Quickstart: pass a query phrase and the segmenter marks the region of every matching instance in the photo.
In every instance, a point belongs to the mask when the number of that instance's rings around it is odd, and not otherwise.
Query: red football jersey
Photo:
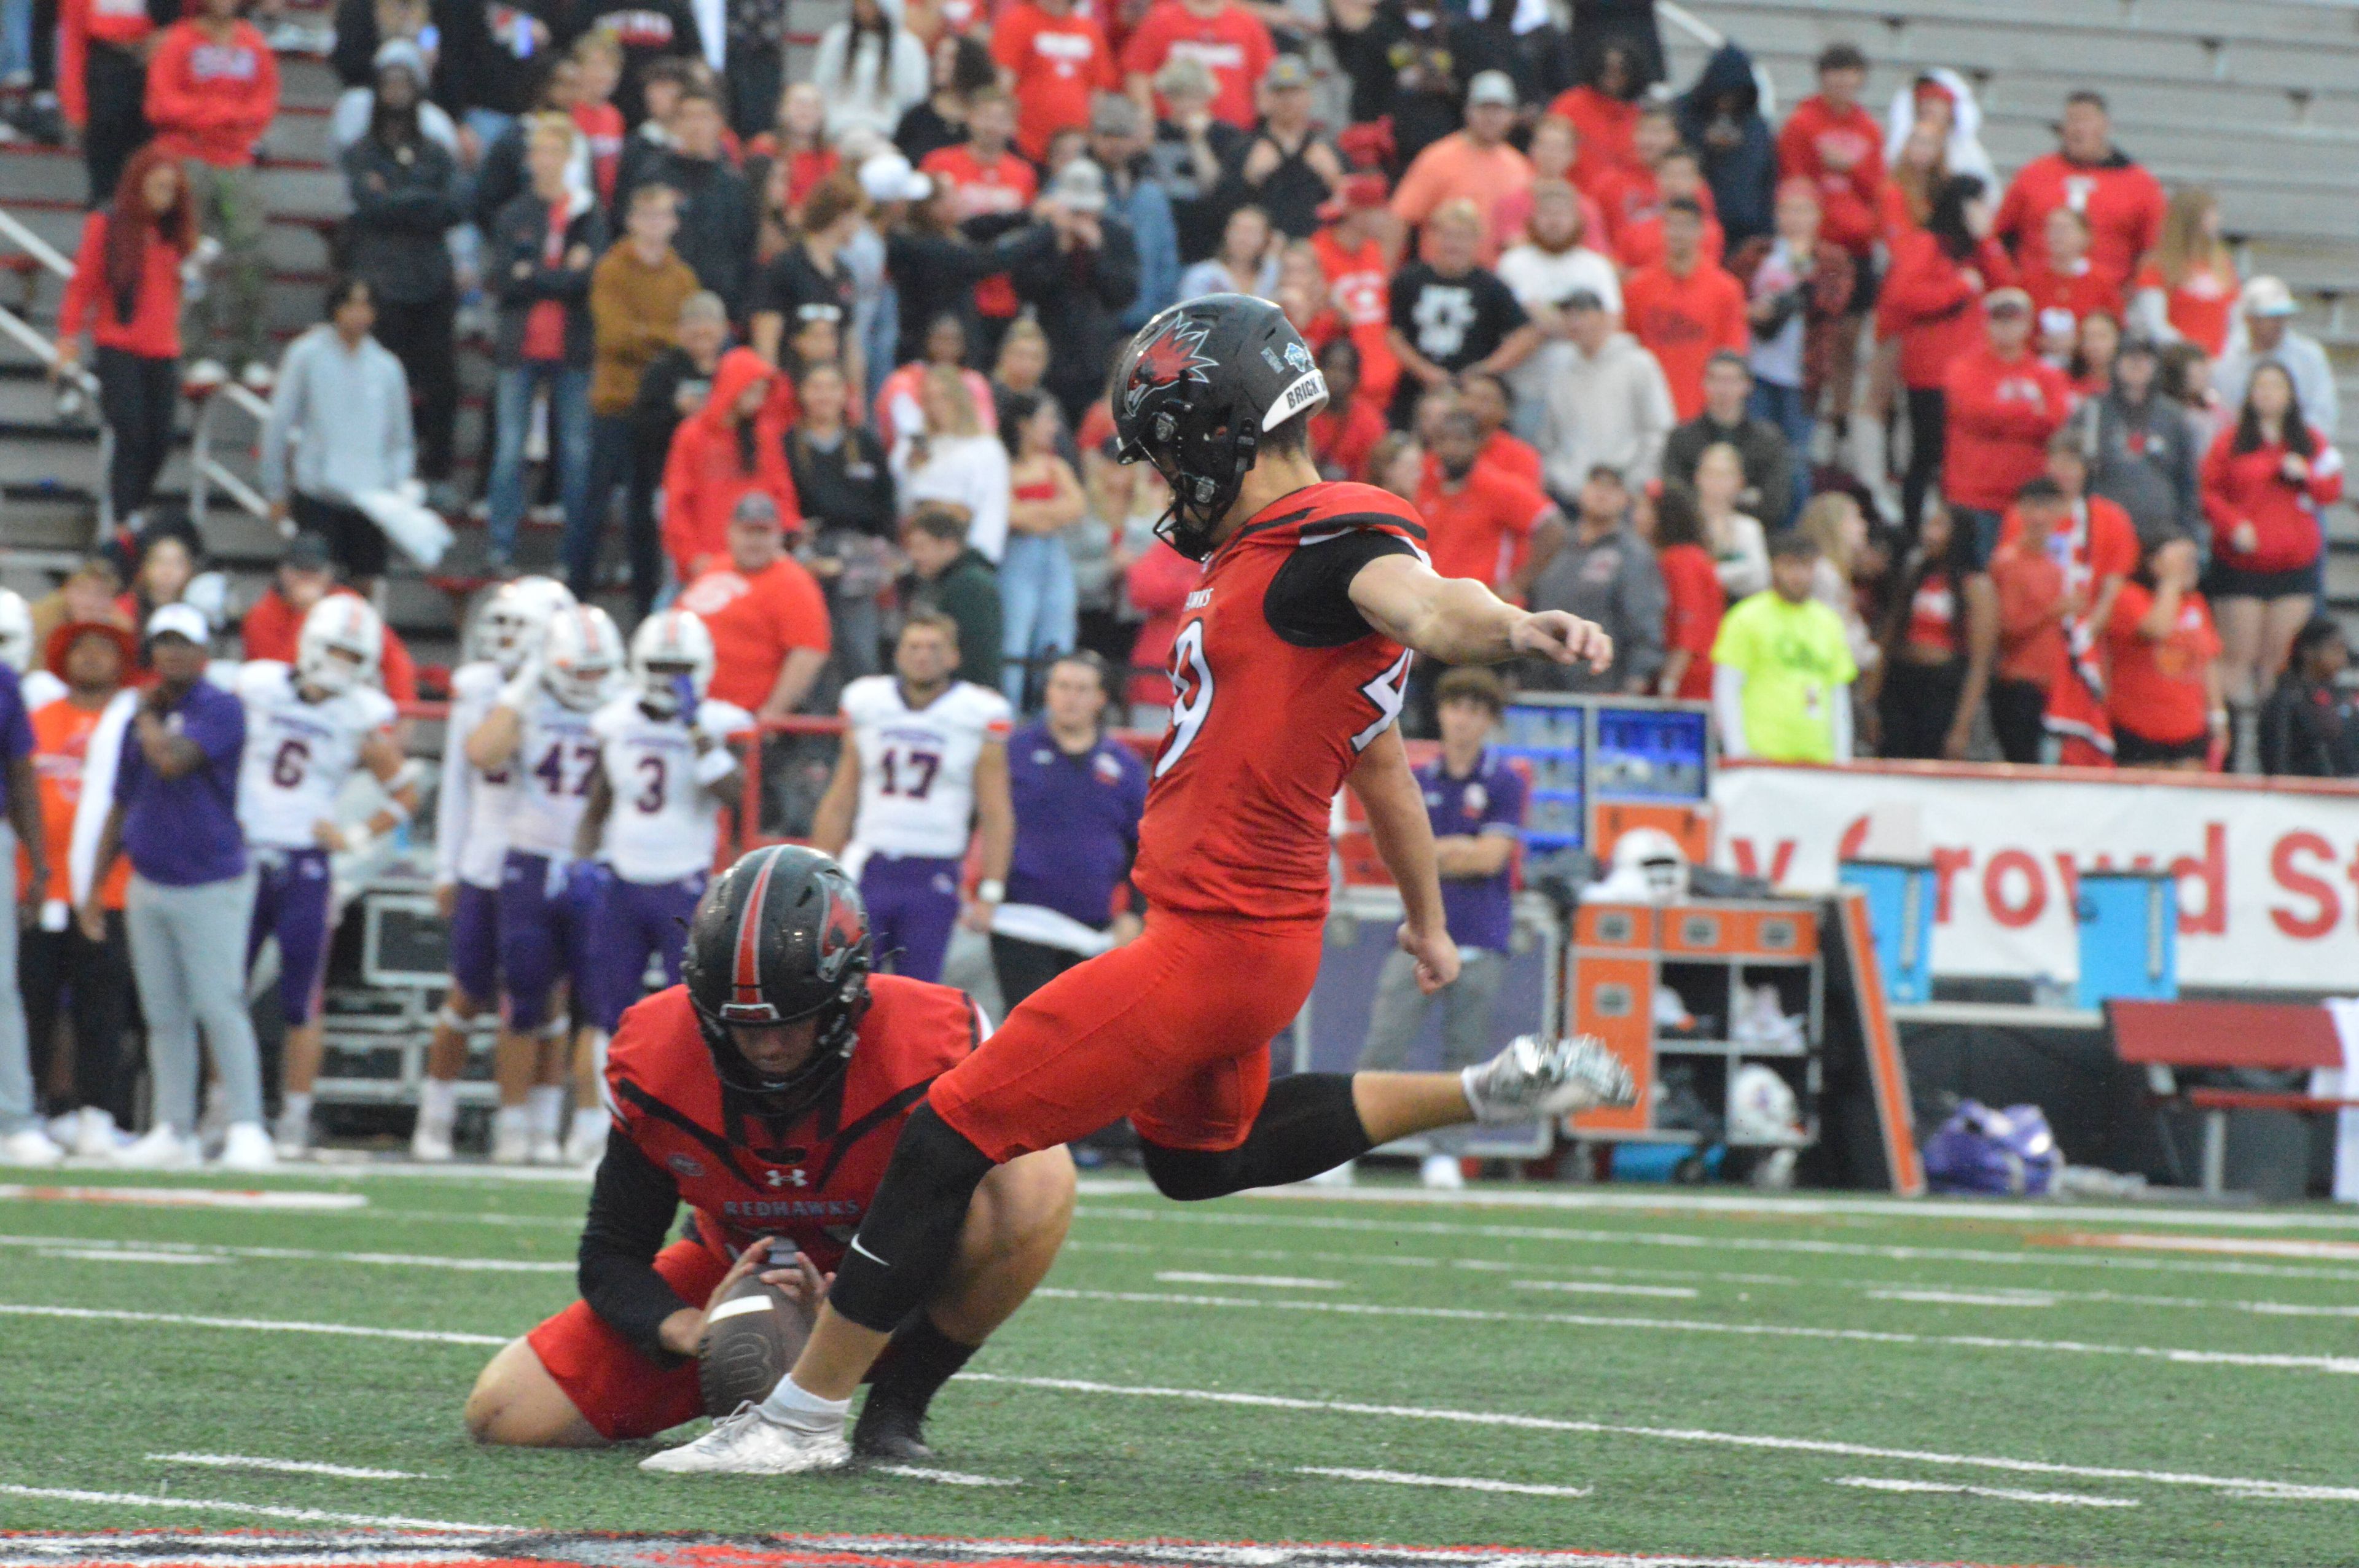
[[[622,1130],[650,1161],[672,1175],[704,1244],[726,1261],[763,1235],[789,1238],[823,1272],[834,1270],[869,1206],[905,1120],[935,1077],[968,1055],[982,1038],[982,1016],[969,996],[952,988],[892,976],[875,976],[837,1105],[821,1107],[787,1126],[724,1113],[722,1091],[684,985],[662,990],[626,1011],[611,1044],[605,1073],[613,1108]]]
[[[1329,819],[1332,800],[1364,750],[1397,719],[1411,658],[1400,645],[1369,629],[1345,599],[1330,566],[1361,561],[1370,538],[1393,540],[1392,550],[1423,555],[1424,529],[1414,509],[1389,492],[1356,482],[1306,486],[1271,504],[1215,551],[1184,605],[1169,666],[1174,688],[1173,722],[1156,754],[1133,882],[1156,908],[1273,920],[1322,920],[1329,896]]]

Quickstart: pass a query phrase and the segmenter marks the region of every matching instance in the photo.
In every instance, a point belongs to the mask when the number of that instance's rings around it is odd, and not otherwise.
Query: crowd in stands
[[[2340,637],[2321,619],[2325,511],[2343,491],[2333,374],[2282,281],[2239,276],[2210,192],[2166,189],[2114,136],[2102,95],[2076,91],[2060,106],[2057,148],[2003,178],[1982,146],[1969,83],[1943,69],[1919,73],[1877,114],[1860,49],[1826,48],[1813,92],[1772,123],[1760,73],[1730,42],[1683,88],[1666,83],[1650,6],[1616,5],[1409,7],[1386,0],[858,0],[789,73],[783,0],[344,0],[336,7],[330,146],[350,192],[323,321],[274,354],[265,335],[266,225],[255,155],[278,108],[278,65],[242,0],[65,5],[57,42],[60,91],[85,152],[92,208],[60,325],[61,363],[90,351],[115,439],[108,488],[118,518],[147,518],[179,395],[234,378],[270,396],[262,491],[358,587],[387,569],[386,540],[356,497],[408,487],[454,516],[475,503],[494,578],[516,572],[527,524],[552,502],[568,586],[646,612],[675,599],[715,619],[731,699],[777,717],[876,670],[898,615],[936,607],[958,621],[966,675],[1034,703],[1051,654],[1082,646],[1134,671],[1127,691],[1143,723],[1169,692],[1155,674],[1193,568],[1151,534],[1167,498],[1156,475],[1115,464],[1103,377],[1127,334],[1175,299],[1227,289],[1274,300],[1310,341],[1335,395],[1311,426],[1321,470],[1415,500],[1445,569],[1605,623],[1621,651],[1606,676],[1526,669],[1515,680],[1711,700],[1729,755],[1832,760],[1856,755],[2319,770],[2350,748],[2316,735]],[[489,350],[488,428],[471,459],[457,449],[460,343]]]

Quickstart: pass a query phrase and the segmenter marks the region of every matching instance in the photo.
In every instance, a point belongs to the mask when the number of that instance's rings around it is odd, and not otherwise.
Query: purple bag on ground
[[[2016,1105],[1998,1111],[1969,1098],[1963,1102],[1923,1148],[1922,1161],[1929,1187],[1936,1193],[2038,1196],[2048,1195],[2065,1163],[2042,1109],[2033,1104]]]

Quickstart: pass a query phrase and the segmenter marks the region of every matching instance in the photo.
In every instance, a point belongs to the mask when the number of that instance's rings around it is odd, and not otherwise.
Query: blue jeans
[[[497,436],[487,498],[491,555],[502,562],[513,558],[525,510],[523,455],[535,389],[545,384],[549,389],[551,427],[567,540],[577,537],[588,528],[590,469],[589,371],[552,362],[529,362],[499,369],[495,387]]]
[[[1751,416],[1777,425],[1785,433],[1790,450],[1793,484],[1789,513],[1785,517],[1761,519],[1771,529],[1788,527],[1797,520],[1811,492],[1810,444],[1817,419],[1814,407],[1799,386],[1789,386],[1765,380],[1756,380],[1748,404]]]
[[[569,509],[561,549],[567,585],[578,599],[586,599],[594,591],[600,548],[617,489],[628,488],[633,477],[636,438],[633,425],[625,416],[592,416],[587,501],[579,526]],[[633,557],[633,583],[639,584],[644,565]]]
[[[1070,552],[1061,535],[1010,535],[997,575],[1003,610],[1004,691],[1011,704],[1021,710],[1029,670],[1021,661],[1073,648],[1077,631],[1077,593]]]
[[[34,0],[0,0],[0,86],[29,81],[33,71],[32,37]]]

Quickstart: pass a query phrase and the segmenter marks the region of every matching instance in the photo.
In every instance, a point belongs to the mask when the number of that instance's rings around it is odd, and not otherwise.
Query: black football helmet
[[[1326,404],[1328,389],[1305,341],[1274,303],[1237,294],[1214,294],[1191,299],[1161,311],[1136,333],[1115,370],[1111,393],[1120,461],[1151,461],[1173,489],[1173,505],[1154,530],[1182,555],[1200,561],[1210,554],[1218,523],[1233,504],[1266,432]]]
[[[770,1116],[793,1116],[810,1108],[832,1087],[844,1071],[868,1002],[867,981],[874,965],[869,927],[856,886],[835,860],[810,848],[778,845],[750,851],[712,884],[696,908],[685,946],[681,974],[717,1073],[725,1087],[756,1098]],[[788,1023],[816,1016],[819,1029],[810,1057],[785,1076],[775,1079],[758,1070],[734,1043],[735,1028]]]

